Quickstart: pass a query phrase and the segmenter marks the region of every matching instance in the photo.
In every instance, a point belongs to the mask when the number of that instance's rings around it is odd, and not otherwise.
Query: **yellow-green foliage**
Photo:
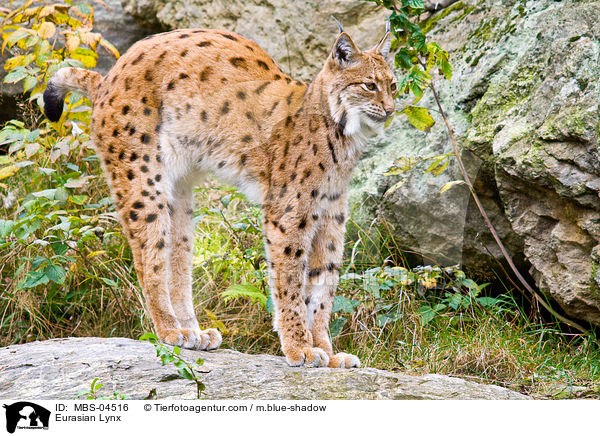
[[[92,68],[96,66],[98,44],[118,58],[119,54],[116,48],[99,34],[92,32],[94,11],[92,6],[84,3],[67,0],[64,4],[40,2],[29,0],[21,7],[5,11],[0,29],[2,37],[2,55],[7,48],[12,56],[5,63],[4,67],[9,73],[4,80],[7,84],[22,82],[24,92],[31,92],[31,99],[36,101],[41,105],[41,94],[45,86],[45,81],[59,69],[65,66],[74,66]]]
[[[110,296],[117,293],[128,294],[129,299],[140,299],[134,290],[130,268],[121,259],[128,259],[127,249],[113,213],[108,191],[100,176],[99,166],[89,138],[90,109],[87,100],[73,93],[68,99],[66,115],[60,123],[52,124],[42,116],[40,104],[47,79],[59,68],[66,66],[94,67],[97,59],[96,49],[102,46],[118,57],[116,49],[98,34],[92,32],[93,9],[90,5],[68,1],[64,4],[27,1],[22,7],[12,10],[2,10],[1,36],[3,53],[10,55],[3,68],[7,71],[4,82],[21,84],[30,99],[29,117],[26,121],[12,120],[0,130],[0,144],[8,151],[8,155],[0,157],[0,194],[4,200],[5,208],[0,216],[0,262],[2,297],[0,301],[0,335],[4,344],[63,334],[72,334],[85,319],[87,326],[100,325],[105,334],[126,330],[107,315],[119,311],[125,320],[134,320],[139,317],[137,304],[126,307]]]

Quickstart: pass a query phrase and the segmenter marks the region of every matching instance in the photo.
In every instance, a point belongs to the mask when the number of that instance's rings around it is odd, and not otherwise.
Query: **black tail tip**
[[[44,105],[44,110],[45,114],[49,120],[55,122],[59,120],[62,114],[63,110],[64,98],[61,94],[56,88],[56,87],[49,83],[43,95]]]

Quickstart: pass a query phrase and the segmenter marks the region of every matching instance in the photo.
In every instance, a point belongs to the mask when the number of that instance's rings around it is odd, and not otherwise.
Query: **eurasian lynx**
[[[93,105],[92,135],[134,255],[136,272],[158,335],[165,343],[199,349],[216,349],[221,343],[221,334],[215,329],[200,330],[194,311],[191,278],[193,186],[208,171],[237,187],[252,201],[263,205],[265,241],[275,313],[274,326],[279,333],[282,349],[289,365],[359,367],[359,358],[345,353],[333,354],[328,327],[343,251],[349,179],[366,138],[377,134],[394,111],[395,78],[386,60],[390,47],[389,33],[371,50],[360,52],[347,33],[340,33],[322,70],[310,85],[287,77],[255,42],[227,31],[188,29],[154,35],[136,43],[117,62],[106,76],[76,68],[61,69],[50,81],[44,96],[46,115],[54,122],[60,118],[66,93],[73,89],[87,93]]]

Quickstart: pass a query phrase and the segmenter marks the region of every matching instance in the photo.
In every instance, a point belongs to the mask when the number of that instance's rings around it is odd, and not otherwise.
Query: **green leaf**
[[[423,9],[425,8],[424,1],[422,0],[403,0],[403,3],[406,3],[406,5],[412,8],[417,9]]]
[[[4,52],[4,49],[7,44],[11,48],[15,43],[24,38],[30,35],[29,33],[22,28],[20,28],[15,31],[7,35],[9,36],[5,39],[5,40],[4,44],[2,48],[2,52]]]
[[[266,307],[267,297],[261,290],[255,286],[250,284],[238,284],[232,286],[226,290],[221,293],[221,297],[225,298],[225,301],[229,301],[231,299],[241,298],[245,298],[249,299],[254,302],[258,302],[262,307]]]
[[[147,332],[140,336],[139,340],[144,341],[154,342],[158,342],[159,340],[158,336],[152,333]]]
[[[92,8],[88,5],[84,3],[79,3],[74,6],[74,8],[82,14],[86,16],[90,16],[94,13],[93,12]],[[414,1],[416,0],[412,0]]]
[[[409,87],[410,89],[416,97],[417,101],[421,99],[423,95],[423,92],[420,85],[416,82],[414,81],[410,81],[409,83]]]
[[[333,304],[332,313],[335,313],[340,311],[344,313],[351,314],[353,313],[355,309],[360,303],[361,301],[351,300],[343,296],[335,296]]]
[[[100,379],[96,377],[91,383],[91,391],[93,392],[97,392],[100,388],[104,386],[102,383],[97,383],[101,380]]]
[[[411,35],[410,39],[411,43],[415,49],[423,53],[426,51],[426,38],[425,36],[415,24],[415,29],[414,27],[415,32]]]
[[[447,167],[449,165],[450,161],[446,156],[444,156],[440,159],[438,159],[431,164],[425,172],[426,173],[431,173],[436,176],[440,175]]]
[[[455,310],[456,310],[460,307],[463,302],[463,296],[459,294],[453,294],[449,297],[448,302],[448,306]]]
[[[419,307],[417,311],[421,318],[421,325],[424,326],[429,323],[433,319],[434,319],[437,314],[447,307],[445,304],[436,304],[434,307],[427,305]]]
[[[429,113],[429,111],[425,108],[414,106],[408,106],[401,112],[407,115],[409,122],[415,127],[420,130],[428,132],[435,122]]]
[[[233,196],[232,194],[228,194],[220,199],[221,204],[225,207],[227,207],[230,203],[233,198]]]
[[[74,196],[69,196],[69,201],[75,204],[79,205],[83,205],[86,201],[88,198],[88,196],[86,195],[72,195]],[[69,181],[73,180],[74,179],[69,179]]]
[[[41,197],[46,198],[50,200],[54,200],[56,193],[56,189],[45,189],[47,190],[37,191],[39,192],[34,192],[31,194],[35,197]]]
[[[445,192],[454,186],[459,185],[466,185],[466,183],[464,181],[460,180],[456,180],[454,181],[448,182],[443,185],[440,189],[440,193],[444,193]]]
[[[76,47],[78,48],[71,55],[73,59],[81,61],[86,68],[95,68],[97,61],[97,54],[92,50],[80,47]]]
[[[401,314],[397,313],[393,313],[389,314],[383,314],[377,315],[377,323],[379,327],[383,328],[388,323],[394,322],[398,320],[401,316]]]
[[[60,188],[57,188],[54,196],[54,199],[60,201],[67,201],[69,197],[69,194],[67,190],[62,187],[58,187]]]
[[[41,228],[42,224],[40,221],[35,221],[30,224],[24,224],[19,226],[15,226],[14,232],[16,237],[20,239],[25,239],[33,233]]]
[[[501,302],[499,299],[491,297],[479,297],[476,299],[478,303],[485,307],[490,307],[495,305]]]
[[[63,186],[66,188],[81,188],[87,184],[88,183],[88,179],[90,179],[90,176],[80,176],[82,177],[74,178],[70,178]]]
[[[37,78],[36,78],[32,76],[27,76],[23,82],[23,92],[28,92],[34,88],[37,83]]]
[[[101,276],[100,280],[109,286],[115,288],[118,286],[116,282],[115,281],[108,278],[102,277]],[[142,336],[150,335],[152,334],[150,334],[149,332]],[[140,337],[140,340],[148,340],[146,339],[142,339],[142,337]],[[153,337],[154,336],[156,335],[152,335]],[[157,339],[158,341],[158,338]]]
[[[160,357],[162,365],[164,366],[174,361],[175,359],[174,357],[168,354],[160,354]]]
[[[462,285],[472,290],[478,290],[481,288],[477,285],[476,281],[475,283],[472,279],[466,279],[462,280]]]
[[[364,278],[363,288],[364,290],[371,294],[374,298],[378,299],[381,297],[380,292],[381,287],[377,277],[373,276],[368,276]]]
[[[11,234],[16,222],[11,220],[6,220],[0,219],[0,236],[4,237],[8,237]]]
[[[49,264],[46,268],[44,272],[48,279],[58,284],[64,284],[67,274],[67,273],[63,267],[53,264]]]
[[[4,77],[4,82],[7,83],[14,83],[18,82],[22,80],[29,75],[27,73],[24,69],[20,69],[18,70],[13,71]]]
[[[444,51],[438,53],[437,57],[437,61],[438,67],[440,71],[444,76],[447,80],[451,80],[453,69],[452,65],[448,62],[448,53]]]
[[[410,69],[413,65],[412,62],[411,57],[409,54],[408,49],[403,47],[396,53],[395,58],[395,62],[397,67],[406,69],[406,70]]]
[[[332,338],[338,337],[341,332],[343,328],[347,321],[347,317],[342,317],[336,319],[330,323],[329,327],[331,339]]]
[[[385,194],[387,196],[392,194],[406,183],[407,179],[401,179],[389,188],[388,189]]]
[[[347,274],[343,274],[340,278],[340,280],[361,280],[363,279],[363,275],[355,273],[345,273]]]
[[[43,40],[37,44],[35,49],[36,61],[36,65],[43,67],[51,56],[52,54],[52,48],[50,44],[47,40]]]
[[[46,284],[49,282],[49,278],[46,276],[45,272],[39,271],[30,271],[25,278],[25,280],[21,283],[20,288],[26,289],[35,287],[39,285]]]
[[[194,375],[189,368],[185,367],[184,368],[180,368],[178,371],[179,375],[183,378],[192,381],[195,379]]]

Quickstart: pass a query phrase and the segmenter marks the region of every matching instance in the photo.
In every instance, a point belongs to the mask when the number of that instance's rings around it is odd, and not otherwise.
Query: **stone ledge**
[[[231,350],[222,349],[211,352],[182,350],[182,356],[190,362],[201,356],[205,361],[203,369],[210,372],[201,375],[206,387],[204,398],[213,400],[222,399],[322,400],[335,399],[528,399],[523,395],[497,386],[480,384],[458,378],[439,375],[411,376],[370,368],[346,370],[326,368],[294,368],[287,366],[283,357],[264,355],[250,355]],[[195,384],[176,377],[173,365],[161,366],[152,344],[125,338],[66,338],[10,346],[0,349],[0,398],[27,400],[58,399],[74,399],[80,390],[89,390],[91,381],[97,376],[104,385],[99,394],[106,396],[118,391],[132,399],[143,399],[155,388],[159,399],[195,399]]]

